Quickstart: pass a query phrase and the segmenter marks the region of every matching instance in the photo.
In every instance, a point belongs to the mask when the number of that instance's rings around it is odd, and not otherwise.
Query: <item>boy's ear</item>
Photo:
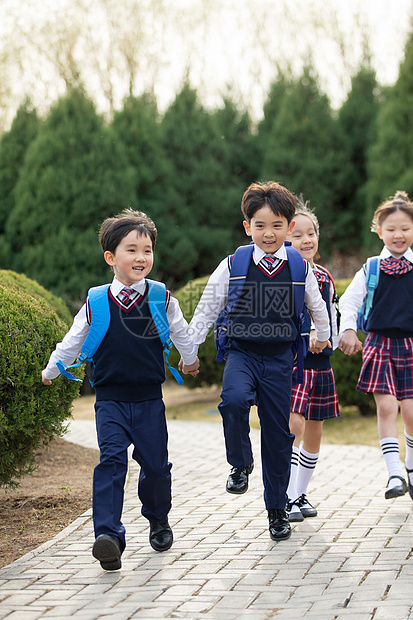
[[[248,236],[252,236],[250,224],[245,220],[244,219],[243,224],[244,228],[247,235]]]
[[[115,265],[115,261],[113,253],[109,251],[105,251],[103,256],[105,261],[109,266],[113,266]]]
[[[384,238],[383,237],[381,228],[378,228],[376,232],[380,239]]]
[[[295,225],[295,220],[292,220],[290,224],[289,225],[288,229],[287,234],[291,234],[293,229]]]

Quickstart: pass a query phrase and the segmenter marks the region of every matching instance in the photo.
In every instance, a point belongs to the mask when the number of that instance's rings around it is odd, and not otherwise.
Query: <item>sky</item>
[[[0,128],[9,125],[16,108],[27,94],[40,111],[46,111],[52,102],[66,90],[65,82],[59,71],[67,58],[68,41],[77,39],[71,53],[89,93],[96,102],[99,112],[110,113],[109,97],[113,108],[120,108],[129,86],[125,71],[125,55],[113,51],[111,44],[119,31],[133,50],[132,59],[136,66],[135,94],[151,89],[155,94],[161,113],[170,104],[186,78],[196,88],[203,104],[212,109],[220,105],[223,93],[229,93],[258,120],[271,82],[276,78],[278,68],[290,67],[296,74],[308,61],[316,68],[321,86],[337,109],[350,89],[352,75],[358,70],[367,42],[372,64],[380,84],[387,85],[396,81],[407,36],[411,28],[412,0],[0,0]]]

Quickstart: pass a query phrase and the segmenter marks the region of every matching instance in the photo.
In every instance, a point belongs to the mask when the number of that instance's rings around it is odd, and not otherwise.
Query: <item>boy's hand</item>
[[[363,346],[362,342],[358,338],[356,331],[352,329],[348,329],[344,331],[339,343],[338,347],[341,351],[347,355],[352,355],[362,350]]]
[[[309,350],[312,351],[316,341],[317,340],[316,335],[316,331],[315,329],[311,329],[310,334],[309,346]]]
[[[182,357],[178,365],[178,369],[185,374],[191,374],[192,376],[196,376],[199,372],[199,367],[200,365],[198,357],[197,357],[195,362],[193,364],[189,365],[185,365],[182,359]]]
[[[331,344],[329,340],[323,341],[319,341],[316,338],[311,347],[311,341],[310,344],[310,351],[313,353],[320,353],[327,347],[331,348]]]
[[[45,378],[43,372],[45,371],[42,371],[42,375],[41,376],[42,382],[44,385],[48,385],[48,386],[52,384],[52,381],[49,379],[47,379]]]

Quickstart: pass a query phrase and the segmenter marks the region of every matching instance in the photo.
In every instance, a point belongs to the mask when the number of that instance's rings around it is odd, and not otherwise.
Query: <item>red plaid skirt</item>
[[[363,361],[356,389],[366,393],[381,393],[390,394],[401,400],[413,398],[413,338],[394,339],[384,337],[370,332],[366,338],[363,349]]]
[[[297,384],[293,385],[291,411],[303,414],[306,420],[322,421],[330,418],[339,417],[339,411],[338,400],[333,371],[331,368],[326,370],[312,369],[304,369],[304,380],[303,384]]]

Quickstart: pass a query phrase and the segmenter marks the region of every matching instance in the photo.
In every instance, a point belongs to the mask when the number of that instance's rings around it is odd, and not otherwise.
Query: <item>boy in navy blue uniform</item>
[[[223,384],[219,408],[223,421],[227,459],[232,468],[225,487],[229,493],[242,494],[248,489],[248,477],[253,468],[253,457],[249,435],[249,408],[257,402],[261,428],[261,450],[265,505],[268,511],[270,537],[275,541],[289,538],[291,530],[286,512],[287,494],[293,437],[289,430],[293,361],[292,347],[297,335],[294,319],[292,280],[284,241],[294,225],[292,221],[296,206],[296,199],[287,189],[275,182],[251,184],[244,194],[241,206],[244,217],[245,232],[255,243],[243,290],[237,306],[230,316],[228,327],[229,341],[223,378]],[[203,343],[210,328],[227,302],[231,260],[231,256],[224,259],[210,277],[190,324],[190,330],[196,344]],[[317,282],[306,261],[305,303],[311,314],[318,334],[312,350],[319,352],[329,345],[328,339],[330,331],[327,309],[321,297]]]
[[[94,471],[93,488],[93,519],[96,539],[92,551],[105,570],[121,569],[121,556],[125,547],[125,529],[121,521],[125,479],[127,471],[127,450],[130,444],[134,445],[133,457],[140,465],[138,492],[142,505],[142,513],[150,522],[150,544],[156,551],[164,551],[172,547],[173,535],[168,520],[171,503],[171,464],[168,460],[166,419],[161,387],[165,379],[163,346],[153,322],[148,301],[148,285],[145,279],[153,266],[153,255],[157,234],[156,226],[145,214],[128,209],[122,213],[103,222],[100,229],[99,238],[106,262],[114,272],[113,281],[108,291],[110,314],[109,328],[94,356],[94,385],[96,392],[95,411],[100,460]],[[51,356],[42,376],[43,384],[50,385],[60,372],[55,363],[59,360],[68,367],[77,357],[91,325],[90,307],[87,301],[74,319],[73,325]],[[199,365],[194,344],[188,334],[188,325],[182,314],[177,300],[166,291],[165,306],[172,340],[182,356],[185,363],[182,368],[184,373],[197,374]]]

